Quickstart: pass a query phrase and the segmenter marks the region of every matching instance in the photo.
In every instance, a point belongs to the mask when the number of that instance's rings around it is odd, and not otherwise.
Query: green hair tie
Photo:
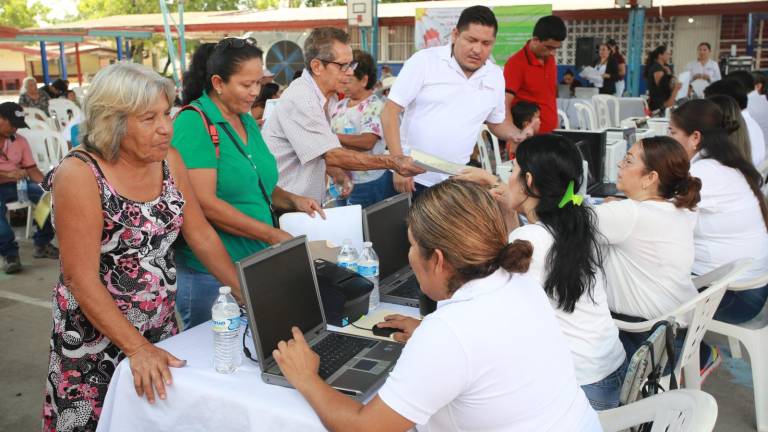
[[[583,202],[584,196],[580,195],[574,193],[574,182],[575,181],[571,180],[568,185],[567,189],[563,197],[559,203],[558,207],[561,208],[565,207],[569,202],[576,206],[580,206]]]

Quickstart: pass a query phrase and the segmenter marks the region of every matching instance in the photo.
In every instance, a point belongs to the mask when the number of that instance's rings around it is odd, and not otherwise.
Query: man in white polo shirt
[[[492,133],[504,140],[519,142],[532,132],[520,132],[505,115],[505,84],[502,70],[489,59],[495,41],[498,25],[493,12],[485,6],[472,6],[463,11],[453,32],[451,45],[420,50],[406,62],[390,92],[381,116],[385,140],[392,155],[400,155],[417,149],[455,163],[466,164],[469,160],[483,124],[487,124]],[[445,180],[447,176],[429,171],[414,178],[407,178],[394,174],[394,188],[400,192],[416,192]],[[404,110],[402,125],[399,116]]]

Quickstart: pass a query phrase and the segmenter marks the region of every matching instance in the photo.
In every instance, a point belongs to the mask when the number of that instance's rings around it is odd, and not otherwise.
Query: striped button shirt
[[[304,70],[302,76],[292,82],[282,95],[274,111],[264,125],[263,136],[270,150],[276,159],[279,172],[278,186],[290,192],[315,199],[322,203],[325,190],[326,165],[323,155],[330,150],[341,147],[337,135],[332,132],[326,107],[336,105],[335,95],[329,101],[322,93],[309,71]]]

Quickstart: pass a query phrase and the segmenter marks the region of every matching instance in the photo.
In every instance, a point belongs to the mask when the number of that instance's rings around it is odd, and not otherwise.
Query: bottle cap
[[[372,247],[372,242],[364,242],[363,245],[363,247]]]
[[[226,295],[231,293],[231,287],[227,286],[223,286],[219,288],[219,293],[222,294]]]

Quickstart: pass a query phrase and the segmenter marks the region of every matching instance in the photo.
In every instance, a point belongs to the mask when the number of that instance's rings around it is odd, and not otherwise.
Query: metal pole
[[[177,27],[177,31],[179,36],[180,42],[180,55],[179,59],[180,65],[180,73],[183,75],[186,70],[186,61],[185,57],[186,51],[185,34],[185,30],[183,17],[184,11],[184,0],[179,0],[179,12],[179,23]]]
[[[378,7],[378,0],[372,0],[373,27],[372,32],[372,56],[377,64],[379,60],[379,30]]]
[[[40,41],[41,63],[43,71],[43,83],[47,85],[50,81],[48,66],[47,54],[46,49],[46,41]]]
[[[754,51],[754,17],[752,13],[748,14],[747,38],[747,45],[746,47],[747,55],[752,56]]]
[[[66,80],[68,76],[67,74],[66,61],[66,57],[64,48],[64,44],[63,42],[59,42],[60,56],[60,78]]]
[[[82,72],[80,58],[79,43],[75,43],[76,64],[77,68],[77,72],[78,82],[81,87],[83,84],[82,76]]]
[[[173,78],[177,88],[180,88],[180,82],[177,69],[176,62],[176,51],[173,43],[171,33],[171,29],[168,20],[168,10],[164,0],[158,0],[162,14],[165,34],[169,57],[172,67]]]
[[[117,52],[117,60],[120,61],[123,59],[122,37],[118,36],[114,39],[116,40]]]
[[[124,45],[125,47],[125,57],[130,60],[132,57],[131,48],[130,39],[126,38],[125,41]]]
[[[638,97],[640,92],[640,81],[643,67],[642,62],[644,28],[645,8],[632,7],[629,12],[629,29],[628,76],[628,87],[631,96]]]

